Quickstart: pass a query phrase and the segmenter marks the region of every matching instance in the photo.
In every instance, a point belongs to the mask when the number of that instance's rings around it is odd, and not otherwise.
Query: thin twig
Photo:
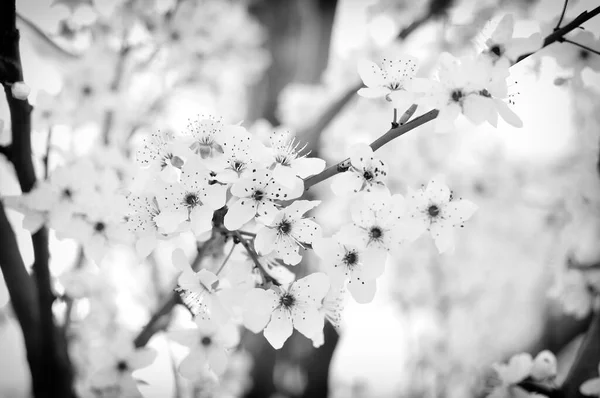
[[[568,0],[565,0],[564,3],[561,15],[560,16],[559,20],[555,28],[554,29],[555,31],[560,29],[560,26],[562,22],[565,15],[568,3]]]
[[[30,20],[18,13],[16,15],[18,21],[24,25],[28,30],[32,32],[43,42],[47,45],[53,50],[60,55],[72,60],[80,58],[77,54],[72,53],[59,45],[40,28]]]
[[[591,11],[585,11],[583,12],[573,20],[560,29],[556,30],[545,38],[543,43],[542,48],[546,47],[556,42],[560,42],[564,36],[577,28],[581,25],[600,13],[600,5]],[[515,63],[521,62],[521,61],[534,54],[535,52],[525,54],[519,57]]]
[[[237,245],[233,244],[231,249],[224,260],[221,265],[218,269],[215,274],[218,275],[220,274],[229,260],[236,246]]]
[[[47,180],[49,176],[49,158],[51,150],[52,142],[53,128],[49,127],[47,136],[47,140],[45,154],[43,158],[44,172],[44,179]]]
[[[565,42],[577,46],[587,51],[597,55],[600,55],[600,51],[595,50],[582,44],[572,41],[568,39],[563,39],[560,41]]]

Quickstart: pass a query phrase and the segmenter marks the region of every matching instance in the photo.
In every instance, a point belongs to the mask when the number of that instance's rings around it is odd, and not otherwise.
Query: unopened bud
[[[12,96],[16,99],[22,100],[26,100],[31,91],[29,87],[23,82],[17,82],[13,83],[11,88]]]

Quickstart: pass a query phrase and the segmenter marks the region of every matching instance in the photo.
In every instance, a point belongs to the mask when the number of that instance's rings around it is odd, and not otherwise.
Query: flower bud
[[[23,82],[16,82],[14,83],[13,83],[11,88],[12,96],[16,99],[22,100],[26,100],[31,91],[29,86],[28,86]]]

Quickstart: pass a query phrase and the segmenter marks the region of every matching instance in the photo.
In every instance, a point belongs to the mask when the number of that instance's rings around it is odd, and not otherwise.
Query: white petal
[[[324,318],[315,305],[298,304],[293,306],[292,311],[292,318],[294,327],[300,332],[308,338],[312,337],[322,330],[324,325]]]
[[[214,289],[214,287],[218,284],[219,280],[219,278],[213,273],[205,269],[201,269],[197,274],[197,278],[202,285],[208,290]]]
[[[319,205],[322,202],[320,201],[296,200],[289,206],[284,209],[285,213],[289,215],[294,218],[299,218],[307,212],[312,209]]]
[[[139,369],[144,368],[151,365],[157,357],[157,353],[153,348],[146,347],[136,349],[134,353],[128,358],[128,365],[133,369]]]
[[[224,226],[231,231],[237,230],[252,219],[256,214],[257,204],[253,199],[247,198],[241,198],[230,206],[229,206],[226,214],[224,218]]]
[[[390,90],[386,88],[382,87],[370,87],[368,88],[363,88],[359,89],[357,93],[362,97],[372,99],[384,97],[390,92]]]
[[[337,175],[334,177],[331,186],[333,193],[338,196],[346,196],[352,193],[358,192],[362,188],[364,181],[362,176],[350,170]]]
[[[347,287],[352,296],[357,302],[362,304],[369,303],[373,300],[376,292],[376,284],[375,280],[363,280],[356,278],[351,278],[348,283]]]
[[[296,181],[296,171],[289,166],[283,166],[278,163],[273,171],[273,179],[278,183],[285,187],[285,188],[290,189],[294,188]]]
[[[257,252],[258,253],[263,255],[267,254],[271,252],[275,249],[275,245],[277,238],[277,230],[274,228],[270,228],[264,227],[258,231],[254,240],[254,246]]]
[[[190,348],[196,346],[199,340],[199,333],[197,329],[187,329],[185,330],[177,330],[169,332],[168,335],[169,339],[177,343]]]
[[[188,216],[187,214],[187,210],[183,209],[178,210],[169,210],[161,211],[154,219],[158,227],[162,229],[166,234],[172,233],[178,228],[180,224],[186,220]]]
[[[156,248],[157,242],[157,237],[153,234],[149,234],[151,235],[142,236],[137,240],[135,245],[137,254],[142,258],[146,258]]]
[[[217,210],[221,208],[225,205],[226,201],[226,197],[227,185],[214,184],[208,186],[204,189],[205,195],[203,198],[203,203],[207,206],[213,210]]]
[[[282,259],[285,264],[292,265],[299,264],[303,257],[299,253],[299,247],[296,241],[289,235],[285,236],[280,236],[276,242],[275,249],[277,253],[278,257]]]
[[[371,280],[379,277],[383,274],[387,257],[387,253],[380,250],[366,249],[359,254],[359,260],[362,265],[358,271],[356,276],[361,278],[363,280]]]
[[[485,122],[488,118],[490,111],[493,106],[492,100],[476,94],[471,94],[466,97],[463,102],[463,113],[470,121],[476,125],[479,125]]]
[[[330,286],[329,278],[325,273],[317,272],[300,279],[293,283],[290,289],[290,294],[292,294],[297,301],[313,304],[320,304],[323,299],[329,290]]]
[[[183,360],[179,366],[179,371],[182,376],[187,379],[192,380],[197,379],[201,374],[206,363],[207,359],[205,354],[203,350],[199,349],[194,349],[190,351],[188,356]]]
[[[444,183],[442,177],[439,176],[432,179],[428,184],[425,192],[425,196],[431,200],[435,204],[440,204],[448,202],[450,198],[450,190],[448,186]]]
[[[190,215],[190,224],[191,228],[195,235],[200,235],[212,229],[212,219],[214,214],[213,210],[206,206],[200,206],[193,209]]]
[[[273,310],[277,306],[279,297],[276,293],[271,290],[265,290],[256,288],[250,290],[246,295],[244,300],[243,317],[244,326],[256,334],[263,330],[269,321]]]
[[[295,159],[292,163],[292,167],[296,172],[298,176],[302,178],[306,178],[310,176],[315,175],[319,173],[325,169],[326,163],[323,159],[317,158],[313,158],[302,157]]]
[[[450,252],[454,249],[454,228],[450,224],[442,222],[436,222],[431,225],[430,230],[431,235],[434,240],[439,253]]]
[[[261,217],[262,221],[266,223],[272,223],[279,210],[275,204],[272,201],[266,200],[259,203],[256,211],[257,215]]]
[[[321,236],[321,227],[315,222],[311,220],[307,219],[301,219],[293,223],[292,229],[290,233],[295,238],[300,242],[305,243],[312,243],[314,239],[315,239]]]
[[[219,347],[214,347],[208,351],[208,363],[211,370],[218,376],[222,375],[225,371],[227,366],[228,359],[227,355],[223,349]]]
[[[171,259],[172,259],[172,263],[175,267],[176,268],[181,271],[190,270],[191,266],[189,261],[185,253],[181,248],[178,248],[173,251]]]
[[[275,349],[280,349],[288,338],[290,337],[293,331],[293,325],[290,312],[281,308],[278,308],[272,313],[270,322],[264,330],[264,336]]]
[[[475,204],[467,200],[461,199],[451,201],[444,206],[441,210],[443,217],[454,226],[459,226],[469,219],[475,213],[478,208]]]
[[[515,127],[519,128],[523,127],[523,122],[515,112],[511,110],[507,104],[503,101],[499,99],[494,99],[494,103],[499,114],[507,123]]]
[[[385,84],[385,80],[383,72],[379,66],[373,62],[364,60],[359,60],[357,64],[358,73],[362,80],[365,85],[369,87],[375,87],[380,86]]]

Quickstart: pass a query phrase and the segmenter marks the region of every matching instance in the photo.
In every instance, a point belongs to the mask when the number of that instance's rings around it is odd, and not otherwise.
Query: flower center
[[[185,205],[191,208],[192,208],[200,204],[200,201],[196,193],[187,193],[185,197],[184,196],[184,201]]]
[[[73,194],[70,188],[64,188],[62,192],[62,197],[68,199],[72,199]]]
[[[126,361],[122,360],[117,363],[117,369],[119,372],[123,372],[127,371],[129,367]]]
[[[437,217],[439,215],[440,211],[439,207],[435,205],[431,205],[428,209],[427,211],[428,211],[429,216],[433,217]]]
[[[462,90],[459,89],[452,91],[451,96],[452,100],[456,102],[460,102],[463,96],[463,94]]]
[[[587,60],[589,58],[590,54],[588,51],[582,49],[579,53],[579,57],[583,60]]]
[[[94,230],[99,233],[101,233],[106,229],[106,225],[102,222],[97,222],[94,226]]]
[[[503,51],[502,47],[498,44],[496,44],[492,46],[489,51],[499,57],[502,55]]]
[[[290,231],[292,226],[290,222],[286,220],[285,220],[281,222],[278,227],[278,231],[282,234],[289,234]]]
[[[242,171],[245,165],[244,163],[238,160],[235,160],[233,164],[233,169],[238,172]]]
[[[369,232],[369,237],[374,240],[376,240],[382,237],[383,233],[383,231],[378,227],[372,227]]]
[[[363,178],[368,181],[372,180],[374,177],[373,173],[370,171],[368,170],[363,173]]]
[[[345,254],[342,261],[346,264],[346,265],[351,266],[355,265],[358,261],[358,254],[354,251],[350,251]]]
[[[82,94],[87,97],[90,96],[93,92],[93,90],[91,86],[89,85],[84,85],[81,89]]]
[[[260,190],[256,190],[253,194],[252,196],[254,200],[258,201],[262,201],[264,197],[264,192]]]
[[[291,294],[287,293],[286,293],[280,297],[280,305],[286,308],[291,308],[294,304],[296,300],[295,299]]]
[[[206,347],[211,345],[212,343],[212,338],[208,336],[205,336],[201,338],[201,344]]]

